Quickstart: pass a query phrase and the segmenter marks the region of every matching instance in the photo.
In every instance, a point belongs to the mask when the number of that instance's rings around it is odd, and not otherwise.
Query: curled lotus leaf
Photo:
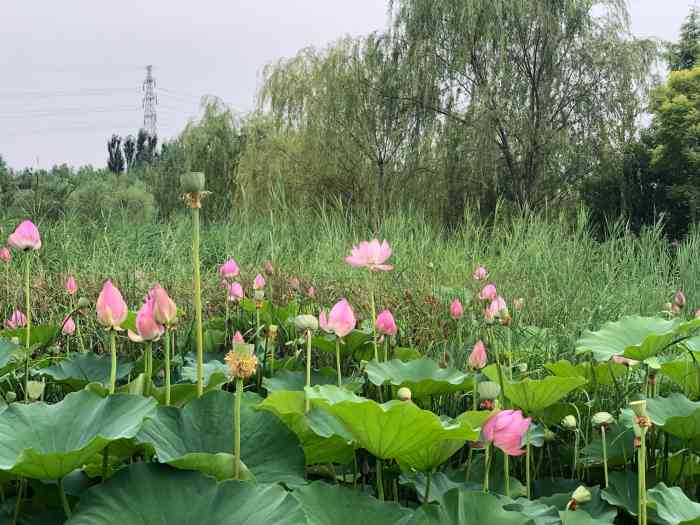
[[[369,381],[375,385],[384,385],[389,384],[396,388],[403,387],[409,388],[416,399],[421,399],[433,395],[450,393],[473,389],[473,376],[452,368],[442,368],[433,360],[429,358],[421,358],[404,362],[398,359],[382,362],[372,361],[367,364],[366,370]]]

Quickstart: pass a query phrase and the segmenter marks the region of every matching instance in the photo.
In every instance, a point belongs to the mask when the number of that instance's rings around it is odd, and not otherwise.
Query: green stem
[[[146,397],[151,395],[152,367],[152,342],[148,341],[146,345],[145,355],[144,358],[145,378],[144,393]]]
[[[61,501],[66,517],[66,518],[70,519],[72,513],[70,507],[64,488],[63,478],[58,478],[58,488]]]
[[[646,489],[646,437],[647,429],[642,427],[641,432],[640,445],[638,453],[639,498],[640,506],[638,517],[640,525],[647,525],[647,512]]]
[[[383,467],[382,462],[380,458],[376,458],[376,477],[378,497],[379,501],[384,501],[384,495],[383,478],[382,471]]]
[[[306,334],[307,344],[306,367],[306,387],[310,389],[311,383],[311,331],[307,329]],[[305,412],[308,412],[310,409],[310,400],[307,392],[305,395]]]
[[[379,362],[378,350],[376,328],[376,306],[375,302],[374,291],[372,287],[370,294],[371,302],[372,326],[372,340],[373,344],[374,356],[375,361]]]
[[[229,304],[228,287],[228,283],[225,283],[225,327],[225,339],[227,346],[229,343],[229,321],[230,317],[229,312]]]
[[[110,386],[109,393],[114,395],[116,388],[116,382],[117,360],[116,332],[113,328],[110,332],[110,336],[111,342],[110,346],[111,350],[111,363],[110,382]]]
[[[575,439],[573,456],[572,461],[572,479],[575,479],[577,472],[577,462],[579,450],[579,432],[577,428],[575,431]]]
[[[171,355],[170,334],[167,330],[165,333],[164,345],[165,363],[165,402],[166,406],[170,406],[171,398]]]
[[[270,377],[274,377],[275,364],[275,360],[276,340],[270,341],[269,332],[266,340],[266,349],[269,345],[270,349]],[[267,330],[269,331],[269,326]],[[270,346],[270,342],[272,343]]]
[[[12,522],[12,525],[16,525],[19,516],[21,505],[26,489],[26,481],[24,478],[20,478],[19,483],[17,494],[17,500],[15,506]]]
[[[240,479],[241,446],[241,401],[243,393],[243,378],[237,378],[236,381],[235,408],[235,422],[234,420],[235,428],[235,439],[234,446],[235,464],[234,462],[235,474],[234,479]]]
[[[388,335],[385,336],[384,345],[384,360],[385,362],[388,361],[389,340],[390,336]]]
[[[490,452],[491,444],[487,443],[485,448],[484,467],[483,492],[488,494],[489,490],[489,474],[491,463],[491,456]]]
[[[204,390],[204,375],[203,352],[202,302],[201,299],[201,276],[199,246],[200,244],[200,231],[199,208],[193,207],[192,210],[193,235],[193,244],[192,248],[194,277],[193,276],[196,332],[197,382],[197,393],[198,397],[202,397]]]
[[[109,466],[109,444],[103,449],[102,456],[102,481],[106,480],[108,478],[109,470],[108,472]]]
[[[25,296],[26,318],[27,322],[26,327],[25,349],[26,353],[25,368],[24,387],[25,395],[25,402],[29,403],[28,385],[29,377],[30,355],[30,339],[32,319],[31,311],[30,290],[30,265],[31,261],[29,252],[25,252]]]
[[[603,457],[604,469],[604,481],[605,483],[604,488],[608,488],[608,474],[607,451],[606,436],[605,429],[605,425],[601,425],[600,430],[601,430],[602,446]]]
[[[80,348],[82,354],[86,352],[86,350],[82,336],[80,325],[80,318],[81,314],[78,313],[75,317],[76,333]]]
[[[510,497],[510,486],[509,463],[509,458],[508,454],[504,451],[504,459],[503,463],[504,467],[505,494],[506,497]]]
[[[528,499],[531,499],[531,448],[530,439],[528,436],[528,440],[526,444],[526,494]]]
[[[336,337],[336,363],[337,373],[338,387],[342,387],[341,363],[340,350],[340,338]]]
[[[431,477],[432,471],[428,470],[426,474],[427,475],[426,490],[425,492],[423,504],[427,506],[429,502],[429,498],[431,485]]]

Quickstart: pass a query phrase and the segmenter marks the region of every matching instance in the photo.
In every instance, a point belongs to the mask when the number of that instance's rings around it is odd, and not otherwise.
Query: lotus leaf
[[[683,395],[678,393],[674,393],[667,397],[659,397],[647,400],[647,411],[653,422],[657,426],[662,427],[665,432],[684,440],[690,440],[700,435],[700,402],[693,402],[689,400]]]
[[[92,382],[98,382],[104,385],[108,385],[110,380],[111,366],[111,358],[107,355],[99,356],[93,353],[74,353],[53,366],[41,369],[36,373],[48,376],[56,382],[68,384],[72,388],[77,390]],[[119,361],[117,369],[117,380],[121,379],[127,376],[133,368],[132,362]]]
[[[371,361],[367,364],[366,371],[370,382],[376,385],[390,384],[395,387],[408,387],[412,392],[413,398],[422,399],[432,395],[469,390],[473,388],[473,376],[451,368],[440,368],[436,362],[428,357],[405,362],[398,359],[382,362]]]

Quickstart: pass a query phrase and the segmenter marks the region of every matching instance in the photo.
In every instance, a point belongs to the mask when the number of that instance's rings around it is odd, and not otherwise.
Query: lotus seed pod
[[[305,330],[314,331],[318,330],[318,321],[315,316],[306,314],[295,316],[294,323],[297,329],[301,330]]]
[[[640,400],[636,401],[633,401],[628,404],[634,413],[638,418],[647,418],[646,404],[646,400]]]
[[[591,422],[594,427],[599,427],[603,425],[609,425],[613,423],[614,419],[610,413],[606,412],[598,412],[591,417]]]
[[[410,401],[412,396],[411,390],[406,387],[402,387],[398,389],[397,394],[397,398],[401,401]]]
[[[500,384],[490,381],[485,381],[479,383],[477,387],[480,399],[494,400],[499,396],[500,392]]]
[[[577,504],[581,504],[586,503],[591,501],[592,497],[591,493],[585,486],[581,485],[573,492],[572,496],[572,500],[574,500]]]
[[[180,178],[180,182],[181,188],[184,193],[198,193],[204,191],[205,183],[205,174],[202,172],[191,172],[183,174]]]
[[[13,391],[9,391],[5,394],[5,398],[7,403],[11,403],[15,401],[17,397],[15,392]]]
[[[45,387],[45,383],[37,381],[29,381],[27,384],[27,393],[30,400],[35,401],[39,399],[42,395]]]
[[[577,420],[575,416],[571,415],[568,415],[562,419],[561,424],[563,427],[569,430],[575,430],[577,427]]]
[[[517,365],[518,370],[522,373],[526,373],[528,370],[528,364],[526,363],[521,363]]]
[[[231,379],[246,379],[252,376],[256,370],[258,362],[254,352],[254,345],[245,343],[234,343],[234,349],[227,354],[224,359],[229,368],[228,372]]]
[[[549,429],[545,429],[543,437],[546,442],[551,442],[552,440],[553,442],[556,437],[555,433]]]

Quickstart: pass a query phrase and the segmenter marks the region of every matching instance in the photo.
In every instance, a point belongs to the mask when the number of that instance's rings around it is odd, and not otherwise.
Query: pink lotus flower
[[[8,244],[13,248],[24,251],[31,250],[38,250],[41,248],[42,244],[39,232],[36,226],[30,221],[24,220],[8,238]]]
[[[497,316],[508,317],[507,305],[504,299],[500,296],[496,296],[491,302],[484,314],[485,320],[491,323]]]
[[[75,333],[76,327],[75,323],[71,317],[67,317],[66,319],[65,317],[62,327],[62,334],[65,336],[71,336]]]
[[[334,333],[337,337],[341,338],[346,336],[354,329],[356,322],[355,316],[351,306],[345,298],[336,303],[328,315],[323,310],[319,316],[319,326],[325,331],[329,333]]]
[[[386,239],[381,243],[376,239],[369,241],[361,241],[358,245],[353,247],[351,251],[351,255],[346,257],[345,261],[353,267],[366,267],[372,271],[387,271],[393,269],[393,265],[384,264],[391,255],[392,251]]]
[[[671,313],[675,315],[677,315],[681,313],[681,311],[682,307],[675,303],[674,302],[671,306]]]
[[[674,298],[674,303],[679,306],[678,307],[682,308],[685,306],[686,302],[686,298],[683,292],[679,290],[675,293]]]
[[[300,281],[296,276],[289,278],[289,286],[294,290],[299,290],[301,285]]]
[[[19,310],[15,310],[9,319],[4,322],[5,327],[8,329],[15,330],[13,329],[24,327],[27,325],[27,319],[25,315]]]
[[[376,321],[375,328],[378,334],[383,335],[391,336],[396,335],[397,331],[397,326],[395,322],[394,318],[391,312],[387,308],[378,314]]]
[[[66,291],[68,295],[75,295],[77,291],[77,285],[74,277],[70,275],[66,282],[65,287]]]
[[[219,273],[223,280],[230,280],[238,276],[240,272],[237,264],[235,260],[231,258],[221,265],[219,269]]]
[[[450,309],[450,315],[454,320],[458,320],[462,319],[464,312],[463,307],[461,303],[458,299],[454,299],[451,304]]]
[[[316,296],[316,291],[314,287],[313,286],[308,288],[307,293],[308,297],[314,299]]]
[[[98,323],[99,322],[104,328],[121,330],[121,324],[126,320],[128,313],[128,308],[119,289],[112,284],[111,280],[107,280],[103,286],[102,290],[99,295],[96,305]]]
[[[613,362],[617,364],[621,364],[630,367],[639,364],[639,361],[623,357],[619,355],[615,355],[611,358]]]
[[[488,272],[484,267],[478,266],[475,270],[473,274],[473,278],[476,280],[485,280],[488,276]]]
[[[233,282],[228,288],[228,296],[229,300],[233,301],[238,302],[244,298],[245,294],[242,285],[237,282]]]
[[[153,302],[153,316],[156,322],[162,325],[169,326],[173,325],[177,319],[177,306],[164,289],[157,283],[151,290],[151,294]]]
[[[485,346],[483,341],[479,340],[474,346],[472,351],[469,356],[468,361],[469,366],[474,370],[481,370],[486,366],[487,362],[487,355]]]
[[[489,283],[482,289],[478,296],[479,299],[483,301],[488,300],[494,300],[497,296],[497,291],[495,285],[491,283]]]
[[[254,280],[254,282],[253,286],[254,290],[261,290],[265,287],[266,283],[265,279],[264,278],[261,274],[257,274]]]
[[[274,271],[274,268],[271,261],[268,260],[263,263],[263,269],[265,273],[269,276],[273,275]]]
[[[12,259],[12,256],[10,250],[6,247],[2,247],[0,250],[0,260],[1,260],[6,263],[10,263]]]
[[[482,427],[481,434],[482,440],[490,442],[509,456],[519,456],[525,452],[521,448],[522,438],[527,431],[531,422],[531,418],[523,418],[521,410],[501,410],[489,418],[489,419]]]
[[[136,342],[151,341],[159,339],[165,330],[164,326],[158,323],[154,317],[155,299],[153,291],[151,289],[144,303],[137,313],[135,322],[137,333],[128,330],[128,336],[131,340]]]
[[[245,343],[244,339],[240,331],[236,331],[233,337],[233,341],[234,345],[237,344]]]

